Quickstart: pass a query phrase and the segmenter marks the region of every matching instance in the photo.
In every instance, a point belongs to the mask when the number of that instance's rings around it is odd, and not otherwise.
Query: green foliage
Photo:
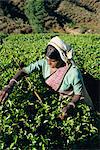
[[[100,59],[99,55],[100,43],[100,36],[99,34],[95,34],[91,35],[85,34],[87,35],[77,35],[73,36],[71,35],[67,36],[63,35],[61,36],[63,40],[64,39],[67,42],[71,44],[74,49],[75,53],[74,60],[75,58],[76,63],[81,70],[89,73],[91,75],[95,78],[96,78],[100,79],[100,64],[99,66]]]
[[[34,33],[35,32],[44,32],[45,28],[44,30],[44,18],[46,14],[44,7],[44,0],[34,0],[36,1],[32,0],[27,0],[26,3],[25,8],[25,12],[28,18],[31,25],[32,25]]]
[[[5,39],[8,35],[9,34],[5,34],[1,32],[0,35],[0,40],[3,39],[1,40]]]
[[[68,149],[74,148],[79,149],[78,144],[82,144],[84,150],[84,144],[88,143],[92,143],[92,149],[93,147],[93,142],[97,141],[98,137],[97,118],[96,114],[91,112],[89,107],[83,103],[77,104],[76,108],[72,114],[66,120],[62,121],[58,120],[57,116],[59,115],[60,111],[60,103],[58,99],[58,94],[50,92],[44,85],[44,81],[42,79],[40,72],[34,72],[28,77],[19,81],[14,88],[13,91],[3,106],[0,106],[0,150],[9,149],[13,149],[11,150],[18,149],[18,150],[25,149],[36,150],[40,149],[44,150],[47,149],[51,150],[52,149]],[[11,77],[16,73],[19,68],[19,63],[23,61],[27,65],[43,57],[46,46],[50,39],[50,37],[56,34],[45,34],[41,34],[15,35],[11,35],[6,38],[5,41],[0,49],[0,58],[1,56],[0,63],[0,88],[1,90]],[[75,55],[76,53],[75,59],[78,65],[82,70],[84,66],[84,68],[87,72],[91,73],[94,77],[99,78],[98,73],[98,66],[95,66],[98,60],[98,57],[100,41],[98,40],[100,37],[99,35],[87,36],[73,36],[62,34],[58,35],[65,41],[70,43],[75,49]],[[42,103],[40,103],[37,97],[33,94],[33,88],[39,94],[42,100]],[[91,144],[89,144],[90,149]]]

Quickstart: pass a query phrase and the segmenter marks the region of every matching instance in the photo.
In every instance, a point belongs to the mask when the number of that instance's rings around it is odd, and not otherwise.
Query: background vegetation
[[[46,16],[46,12],[44,6],[44,0],[37,0],[35,1],[31,0],[26,2],[26,7],[25,8],[26,14],[30,23],[32,26],[35,32],[44,32],[45,28],[44,23],[44,17]]]
[[[57,32],[62,32],[74,34],[89,33],[100,33],[100,5],[99,1],[95,0],[62,0],[64,1],[58,0],[54,1],[54,0],[7,0],[1,0],[0,3],[0,32],[9,33],[23,33],[42,32],[46,32],[50,31]]]

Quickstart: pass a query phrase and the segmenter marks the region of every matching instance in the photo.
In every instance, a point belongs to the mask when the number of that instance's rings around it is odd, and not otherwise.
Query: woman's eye
[[[51,62],[55,62],[57,61],[53,61]]]

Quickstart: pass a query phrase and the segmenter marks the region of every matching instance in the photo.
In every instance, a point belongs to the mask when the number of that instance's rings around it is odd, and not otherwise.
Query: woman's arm
[[[73,96],[71,100],[68,104],[68,105],[66,106],[62,109],[63,115],[62,117],[61,115],[61,119],[64,119],[72,110],[73,112],[73,108],[74,109],[76,104],[80,99],[82,93],[83,83],[82,84],[83,80],[82,82],[82,77],[80,73],[81,72],[77,72],[79,71],[75,69],[73,73],[72,71],[70,77],[69,75],[70,81],[69,79],[71,86],[72,86],[74,95]]]
[[[26,67],[24,67],[18,71],[14,77],[9,81],[8,85],[5,86],[1,92],[0,90],[0,102],[4,101],[8,96],[11,92],[14,86],[22,77],[31,73],[35,70],[40,70],[42,66],[42,69],[44,64],[45,64],[45,60],[44,59],[40,59],[42,60],[39,60],[34,63],[32,63]]]
[[[13,87],[15,83],[16,84],[23,76],[27,75],[27,74],[24,69],[22,69],[18,71],[14,77],[10,80],[8,85],[11,87]]]
[[[8,85],[7,85],[3,88],[4,89],[0,91],[0,102],[4,102],[5,100],[11,92],[14,86],[23,76],[27,75],[27,74],[24,69],[20,69],[22,70],[19,70],[13,78],[9,81]]]
[[[68,115],[68,113],[69,115],[72,110],[73,112],[73,108],[74,109],[76,104],[80,99],[81,95],[74,95],[72,98],[71,102],[69,102],[67,106],[63,107],[62,112],[63,113],[59,115],[59,117],[61,120],[65,119]]]

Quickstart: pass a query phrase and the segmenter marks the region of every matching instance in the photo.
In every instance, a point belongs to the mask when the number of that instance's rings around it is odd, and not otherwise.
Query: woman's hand
[[[3,90],[0,91],[0,103],[3,103],[5,101],[9,94],[11,88],[8,84],[7,86],[5,86]]]
[[[12,90],[14,86],[17,82],[17,81],[21,79],[21,77],[27,75],[27,73],[22,69],[18,71],[14,77],[10,80],[8,85],[4,87],[4,89],[0,91],[0,103],[5,101],[8,96]],[[20,64],[20,68],[22,68],[24,65],[25,64]]]
[[[59,117],[62,121],[64,119],[69,115],[73,113],[73,109],[75,108],[75,104],[80,100],[81,95],[75,95],[72,97],[72,101],[68,103],[68,105],[63,108],[62,111],[62,112],[59,116]]]
[[[69,104],[62,109],[62,112],[59,116],[60,119],[63,120],[71,113],[71,110],[72,112],[75,107],[75,104],[71,102]]]
[[[8,97],[8,93],[5,91],[0,91],[0,103],[4,102],[7,97]]]

